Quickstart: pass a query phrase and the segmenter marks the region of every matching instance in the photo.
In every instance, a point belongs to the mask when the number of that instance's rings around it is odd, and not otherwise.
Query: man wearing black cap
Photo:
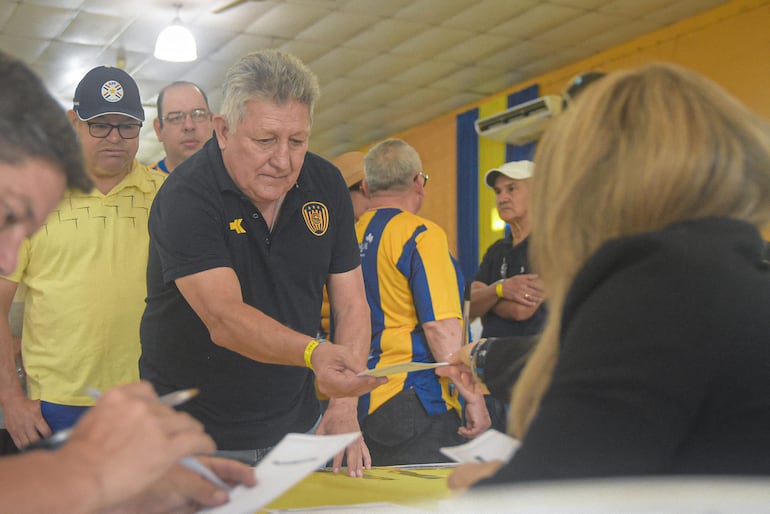
[[[122,69],[101,66],[88,72],[76,88],[73,108],[67,114],[82,145],[87,171],[95,187],[89,192],[68,190],[41,230],[23,243],[16,271],[0,282],[0,312],[7,312],[18,285],[23,282],[27,286],[22,345],[29,400],[20,391],[5,400],[3,407],[8,428],[17,446],[26,445],[51,432],[71,426],[88,406],[95,403],[87,388],[105,390],[112,386],[138,380],[139,324],[146,294],[145,278],[148,246],[147,222],[150,206],[165,177],[136,161],[139,131],[145,118],[137,85]],[[11,343],[7,323],[0,323],[0,347]]]

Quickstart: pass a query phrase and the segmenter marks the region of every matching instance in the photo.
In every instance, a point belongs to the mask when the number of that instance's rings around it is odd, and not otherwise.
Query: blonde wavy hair
[[[617,238],[661,229],[675,222],[717,216],[746,221],[760,227],[770,221],[770,126],[716,84],[692,71],[669,64],[651,64],[634,69],[611,73],[591,86],[553,122],[538,145],[531,188],[532,229],[531,246],[533,263],[549,294],[549,316],[541,338],[513,390],[509,425],[513,434],[522,438],[537,411],[542,397],[550,383],[559,353],[561,315],[566,295],[577,272],[605,241]]]

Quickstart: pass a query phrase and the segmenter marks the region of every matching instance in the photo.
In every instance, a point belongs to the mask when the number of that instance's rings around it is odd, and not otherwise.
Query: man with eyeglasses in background
[[[88,71],[76,88],[73,109],[66,112],[82,146],[87,172],[95,187],[89,192],[68,189],[59,205],[48,217],[42,229],[22,243],[16,271],[0,282],[0,347],[13,343],[5,320],[18,285],[23,282],[27,287],[21,347],[27,378],[27,399],[21,388],[3,393],[3,406],[8,430],[17,446],[25,446],[52,432],[70,427],[88,407],[96,403],[87,389],[106,390],[113,386],[138,381],[139,325],[146,294],[145,278],[149,243],[147,224],[150,207],[165,176],[136,161],[140,130],[145,117],[137,84],[126,72],[118,68],[101,66]],[[0,374],[16,375],[17,371],[8,366]]]
[[[415,149],[401,139],[388,139],[374,146],[365,156],[363,190],[369,201],[368,209],[356,223],[366,294],[371,313],[371,344],[367,367],[371,369],[413,361],[427,363],[447,361],[452,353],[459,351],[463,342],[462,302],[464,281],[461,270],[450,253],[446,232],[435,223],[418,215],[425,195],[428,175],[422,171],[421,159]],[[431,368],[392,375],[387,383],[360,397],[358,405],[360,427],[374,465],[424,464],[446,461],[439,448],[461,444],[485,431],[491,424],[483,396],[450,384],[449,379],[437,376]]]
[[[204,91],[194,83],[183,81],[176,81],[163,88],[158,95],[157,106],[158,115],[153,122],[154,129],[158,139],[163,145],[166,156],[150,167],[165,173],[170,173],[184,160],[199,150],[207,140],[211,138],[213,131],[212,114],[209,108],[208,99]]]

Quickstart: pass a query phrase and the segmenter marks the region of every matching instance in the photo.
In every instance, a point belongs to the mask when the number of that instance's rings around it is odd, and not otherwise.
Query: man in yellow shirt
[[[47,218],[41,230],[23,242],[16,271],[0,281],[0,319],[5,319],[19,282],[27,285],[22,342],[22,354],[27,376],[28,398],[24,396],[20,383],[6,378],[18,372],[9,362],[0,369],[0,382],[8,385],[0,394],[7,427],[16,445],[23,446],[55,431],[69,427],[95,400],[86,393],[89,387],[101,390],[138,380],[138,361],[140,350],[138,328],[146,294],[145,278],[148,247],[147,220],[151,203],[165,177],[136,161],[139,132],[145,117],[137,85],[122,69],[101,66],[88,72],[76,88],[73,110],[66,112],[82,145],[88,175],[95,185],[88,193],[68,188],[60,204]],[[13,343],[7,323],[0,321],[0,349]]]

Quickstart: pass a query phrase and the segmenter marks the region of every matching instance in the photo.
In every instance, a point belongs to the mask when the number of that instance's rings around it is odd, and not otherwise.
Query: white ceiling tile
[[[129,51],[135,52],[139,52],[152,55],[157,36],[164,27],[164,22],[156,22],[154,23],[134,22],[126,28],[116,41],[115,44]],[[196,36],[196,42],[200,44],[202,43]]]
[[[666,26],[686,17],[691,16],[697,13],[703,12],[726,2],[725,0],[681,0],[675,3],[671,3],[667,6],[662,7],[644,17],[659,23],[662,26]]]
[[[110,43],[123,32],[127,24],[127,20],[106,15],[83,12],[80,11],[58,38],[63,41],[82,44],[102,46]]]
[[[603,32],[611,29],[617,26],[621,20],[618,16],[595,12],[589,12],[575,18],[571,19],[552,29],[544,32],[533,38],[533,41],[542,41],[562,45],[577,45],[589,38],[599,35]]]
[[[670,4],[672,0],[647,0],[643,1],[633,0],[613,0],[597,9],[601,12],[620,15],[629,18],[636,18],[648,15],[655,12],[661,8]]]
[[[168,83],[178,79],[195,66],[195,63],[183,62],[171,62],[161,61],[153,58],[147,60],[134,75],[135,79],[143,78]]]
[[[458,65],[455,63],[431,59],[409,69],[391,78],[391,82],[407,84],[419,88],[438,80],[456,70]]]
[[[83,0],[80,6],[79,10],[92,13],[118,17],[130,20],[140,17],[144,19],[156,19],[159,24],[169,24],[175,15],[176,11],[173,6],[173,2],[160,2],[149,0],[113,0],[109,1],[99,0]],[[182,21],[187,21],[187,9],[182,9],[181,14]],[[190,2],[184,2],[186,5]]]
[[[474,88],[476,92],[487,95],[492,95],[506,89],[526,79],[526,75],[519,71],[512,71],[502,75],[496,76],[489,80],[480,83]]]
[[[274,7],[254,21],[245,32],[266,36],[275,36],[284,37],[290,39],[329,13],[327,9],[285,3],[275,5]]]
[[[540,42],[528,41],[523,41],[480,60],[478,65],[495,67],[508,71],[514,70],[524,65],[556,51],[553,45]]]
[[[432,27],[418,34],[393,48],[391,51],[395,54],[403,54],[426,59],[432,57],[448,48],[452,47],[472,37],[473,33],[466,30],[455,29],[439,27]]]
[[[0,49],[28,63],[32,63],[37,60],[50,43],[50,40],[38,38],[19,36],[0,33]]]
[[[490,29],[498,25],[504,20],[520,15],[528,9],[538,3],[534,0],[481,0],[469,5],[467,9],[446,20],[443,25],[453,27],[473,30],[475,32],[482,32]]]
[[[614,0],[547,0],[547,3],[578,8],[584,10],[592,10],[597,9],[613,1]],[[647,0],[636,0],[642,3]]]
[[[80,6],[83,0],[22,0],[24,3],[43,6],[59,8],[66,9],[75,9]]]
[[[247,54],[261,48],[273,48],[279,46],[278,40],[274,38],[241,33],[236,35],[231,39],[224,42],[222,46],[212,52],[208,58],[214,61],[218,61],[230,66],[242,57]]]
[[[375,57],[375,53],[353,50],[341,47],[337,47],[325,54],[309,63],[310,68],[315,72],[322,81],[327,81],[342,75],[346,75],[352,70]]]
[[[17,5],[16,3],[4,2],[6,3],[0,3],[0,31],[3,31],[6,23],[10,18]]]
[[[343,101],[350,96],[353,92],[362,91],[373,85],[373,81],[352,78],[340,76],[325,82],[321,81],[321,97],[318,103],[318,109],[322,109]]]
[[[344,43],[351,38],[365,30],[370,26],[375,23],[378,19],[374,17],[360,14],[330,13],[294,36],[301,40],[334,42]]]
[[[436,55],[434,59],[460,63],[471,63],[476,62],[486,56],[509,46],[516,42],[510,37],[488,34],[478,34]]]
[[[309,63],[318,58],[333,48],[333,45],[322,42],[315,42],[293,40],[280,44],[280,49],[296,56],[306,63]]]
[[[249,1],[238,6],[238,8],[231,9],[218,13],[213,12],[215,7],[208,2],[204,9],[197,9],[192,13],[188,13],[187,6],[181,10],[180,16],[181,16],[183,23],[194,26],[200,26],[212,28],[217,28],[231,32],[238,32],[243,31],[251,25],[253,21],[263,15],[273,7],[273,2],[255,1]]]
[[[28,4],[20,4],[13,12],[4,27],[3,32],[7,34],[28,37],[53,38],[58,37],[75,16],[74,12],[69,10]]]
[[[444,88],[460,92],[469,92],[474,90],[476,84],[483,82],[490,79],[500,72],[492,68],[484,68],[476,66],[465,66],[451,74],[430,85],[435,88]]]
[[[342,9],[349,12],[354,12],[363,13],[375,16],[384,17],[390,16],[406,5],[412,2],[412,0],[348,0],[344,5]]]
[[[358,77],[370,80],[388,80],[398,75],[405,70],[421,65],[420,61],[416,59],[411,59],[405,56],[396,56],[389,54],[380,54],[347,73],[351,77]]]
[[[565,51],[546,55],[518,69],[519,72],[529,77],[541,74],[554,70],[595,53],[589,48],[576,47]]]
[[[520,40],[531,39],[543,32],[551,29],[570,19],[574,18],[584,13],[586,11],[570,7],[548,4],[539,4],[528,10],[522,14],[496,26],[490,30],[491,33],[505,35]]]
[[[363,49],[381,52],[387,52],[402,42],[425,30],[427,26],[423,24],[403,20],[387,19],[383,19],[367,28],[345,42],[346,47]]]
[[[387,103],[391,98],[406,94],[411,91],[411,87],[392,83],[383,82],[373,86],[357,94],[350,97],[350,102],[367,104],[371,106],[379,106]]]
[[[415,0],[398,11],[393,16],[394,18],[411,20],[429,24],[439,24],[464,10],[475,3],[473,0]]]
[[[613,47],[655,30],[657,26],[653,21],[646,19],[628,21],[621,25],[610,28],[594,36],[584,40],[581,45],[592,49],[599,50]]]

